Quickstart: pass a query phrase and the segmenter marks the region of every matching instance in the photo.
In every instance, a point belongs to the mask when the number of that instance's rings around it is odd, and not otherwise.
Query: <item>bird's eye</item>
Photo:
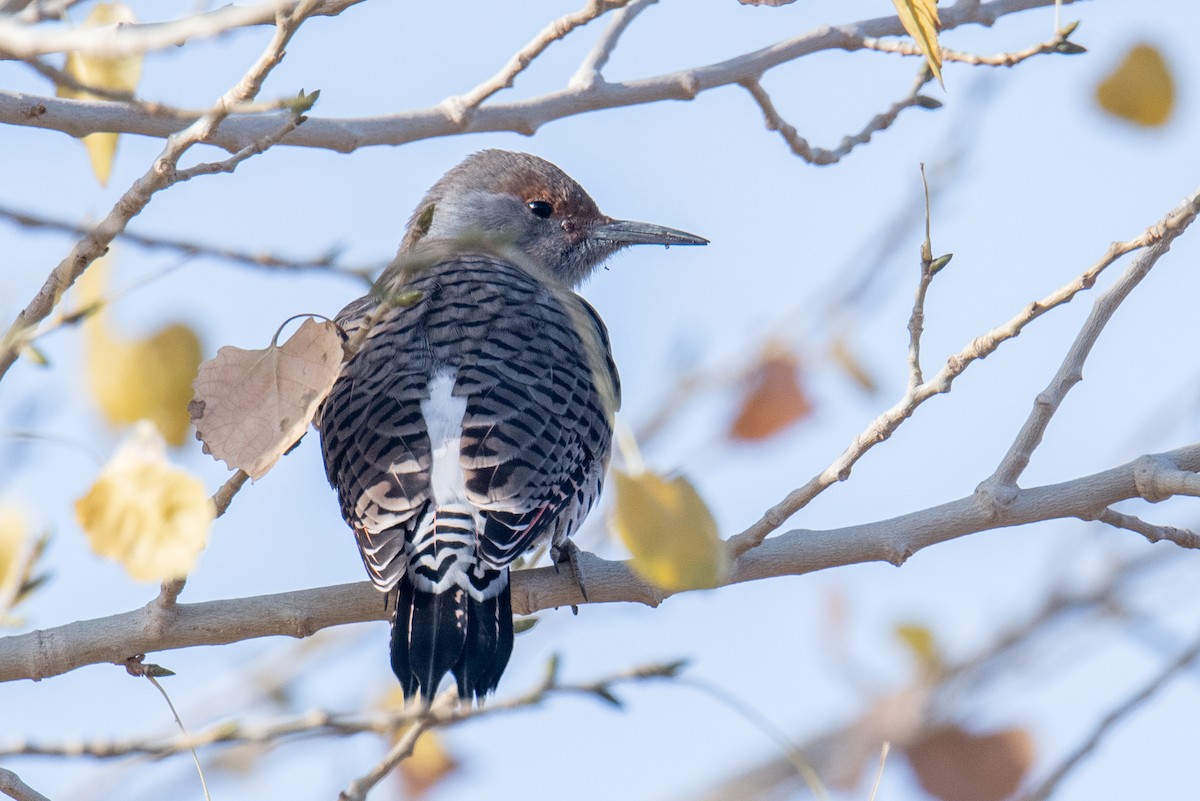
[[[549,218],[553,213],[553,208],[551,204],[545,201],[539,200],[536,200],[527,202],[527,208],[536,216],[543,219]]]

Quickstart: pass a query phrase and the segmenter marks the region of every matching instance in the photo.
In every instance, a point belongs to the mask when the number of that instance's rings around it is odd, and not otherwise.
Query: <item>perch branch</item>
[[[48,678],[89,664],[122,663],[131,655],[201,645],[219,645],[265,636],[304,637],[329,626],[388,619],[383,596],[366,582],[262,596],[176,605],[167,621],[151,606],[111,616],[0,638],[0,681]],[[852,564],[881,561],[899,565],[920,549],[973,533],[1061,518],[1096,519],[1110,505],[1139,496],[1137,473],[1148,460],[1165,470],[1200,471],[1200,443],[1062,483],[1018,490],[1012,501],[1000,509],[976,495],[886,520],[829,530],[795,530],[780,534],[741,556],[733,566],[727,584],[812,572]],[[572,574],[549,567],[514,572],[512,580],[513,611],[526,615],[544,609],[594,603],[631,602],[656,605],[668,595],[643,583],[625,562],[608,560],[581,552],[580,565],[588,580],[586,600]]]

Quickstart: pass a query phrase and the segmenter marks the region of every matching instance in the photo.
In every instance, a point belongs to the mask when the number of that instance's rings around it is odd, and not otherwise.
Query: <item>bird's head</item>
[[[575,287],[603,261],[620,248],[633,244],[704,245],[708,240],[686,232],[647,223],[617,220],[603,214],[584,189],[554,164],[529,154],[487,149],[472,155],[444,175],[427,193],[411,217],[399,253],[411,253],[417,245],[449,240],[491,239],[514,248],[568,287]]]

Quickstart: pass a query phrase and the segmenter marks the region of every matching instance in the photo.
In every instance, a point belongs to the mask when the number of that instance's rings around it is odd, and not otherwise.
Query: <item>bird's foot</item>
[[[562,543],[551,545],[551,557],[557,573],[561,564],[568,563],[570,566],[581,594],[585,602],[589,600],[585,580],[580,562],[580,556],[582,552],[575,543],[568,539]],[[578,614],[577,606],[572,605],[573,613]]]

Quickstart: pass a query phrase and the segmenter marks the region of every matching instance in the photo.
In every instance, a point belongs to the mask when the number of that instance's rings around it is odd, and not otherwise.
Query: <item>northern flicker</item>
[[[350,303],[336,319],[351,338],[365,323],[371,326],[322,406],[320,426],[325,467],[374,585],[394,599],[390,663],[406,695],[432,699],[445,673],[453,672],[461,699],[481,698],[495,689],[514,646],[508,565],[531,547],[549,541],[560,555],[598,496],[606,472],[620,388],[605,326],[593,308],[573,291],[607,256],[630,244],[701,245],[708,240],[678,230],[606,217],[582,188],[555,165],[531,155],[489,149],[473,155],[444,175],[428,192],[410,218],[398,255],[370,295]]]

